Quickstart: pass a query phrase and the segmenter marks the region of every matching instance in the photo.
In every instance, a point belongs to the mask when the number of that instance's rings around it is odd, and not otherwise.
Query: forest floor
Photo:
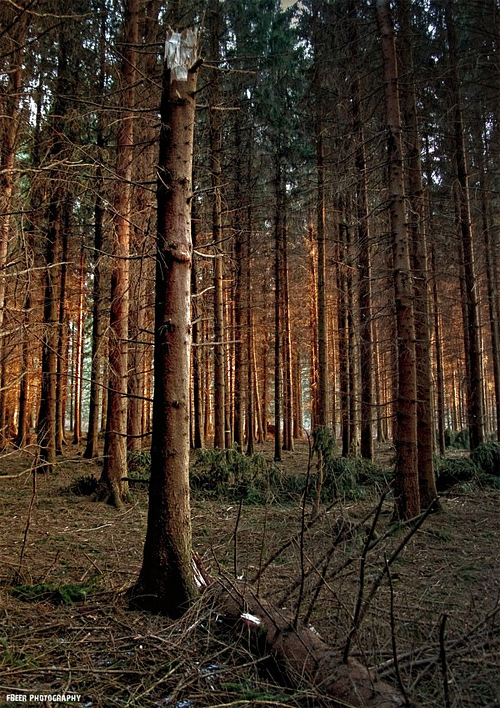
[[[0,480],[0,706],[11,705],[7,694],[45,694],[81,693],[80,705],[92,708],[109,706],[195,708],[206,706],[333,706],[319,690],[304,682],[293,688],[280,687],[269,672],[264,656],[257,660],[251,652],[244,627],[240,636],[224,624],[210,598],[205,596],[180,620],[174,621],[128,608],[124,592],[138,577],[147,518],[147,492],[142,484],[133,485],[131,502],[120,511],[67,491],[78,477],[100,474],[100,462],[84,461],[73,447],[61,458],[53,475],[31,475],[29,454],[13,451],[0,457],[0,475],[20,475]],[[398,682],[394,659],[395,649],[401,684],[413,703],[424,708],[471,708],[500,706],[500,550],[499,491],[451,491],[442,498],[442,512],[429,517],[405,544],[409,526],[391,524],[391,500],[385,500],[364,569],[363,598],[367,598],[396,548],[402,547],[368,607],[350,653],[396,686]],[[294,501],[239,505],[218,499],[193,499],[194,547],[212,573],[230,587],[235,576],[252,581],[266,560],[288,539],[296,538],[263,573],[257,585],[261,594],[293,617],[301,594],[300,615],[332,646],[343,652],[360,589],[360,561],[373,517],[362,521],[378,505],[376,490],[357,500],[338,502],[300,538],[302,507],[299,497]],[[283,473],[307,469],[307,446],[284,456]],[[42,705],[59,705],[56,699]]]

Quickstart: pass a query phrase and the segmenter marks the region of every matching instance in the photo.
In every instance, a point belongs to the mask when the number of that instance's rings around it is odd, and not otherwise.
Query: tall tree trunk
[[[275,157],[275,213],[274,236],[274,278],[275,282],[274,305],[274,429],[274,460],[278,462],[282,459],[281,452],[282,446],[281,423],[282,419],[281,410],[282,397],[281,393],[282,387],[282,349],[281,345],[282,335],[281,291],[282,282],[283,223],[285,204],[283,193],[283,188],[282,159],[278,148],[278,152]]]
[[[63,207],[63,226],[61,230],[60,280],[59,287],[57,363],[56,408],[56,455],[62,455],[64,447],[67,443],[65,438],[66,422],[66,407],[68,395],[69,351],[71,346],[69,330],[68,293],[68,266],[70,234],[73,226],[72,217],[73,201],[70,196],[66,195]],[[74,385],[74,378],[71,378],[72,386]]]
[[[288,253],[288,239],[286,217],[285,213],[283,218],[282,257],[282,307],[283,329],[283,391],[284,395],[283,418],[283,449],[289,451],[293,451],[294,447],[293,438],[293,383],[292,360],[292,347],[290,313],[289,290]]]
[[[19,400],[18,432],[15,443],[19,448],[26,444],[32,421],[32,407],[34,402],[30,398],[30,382],[31,377],[29,369],[30,357],[30,332],[32,297],[30,286],[30,281],[28,278],[24,300],[22,357],[21,364],[21,377]],[[33,248],[35,225],[39,218],[40,204],[40,189],[31,184],[30,188],[29,201],[31,212],[31,218],[25,230],[25,238],[27,251],[31,260],[33,256]],[[42,80],[40,76],[35,94],[36,113],[31,155],[31,163],[35,169],[40,163],[40,135],[42,119]]]
[[[467,397],[468,425],[471,451],[484,441],[483,404],[483,395],[480,329],[474,247],[470,210],[470,201],[464,130],[462,115],[462,104],[458,66],[457,41],[454,21],[452,0],[445,0],[445,19],[448,43],[449,63],[449,83],[450,99],[453,111],[454,153],[456,168],[456,193],[458,201],[459,224],[463,254],[464,289],[466,320],[464,324],[464,333],[469,349],[466,359]]]
[[[191,527],[189,493],[189,396],[191,331],[190,312],[191,224],[193,137],[195,110],[196,71],[188,72],[187,81],[175,80],[170,69],[164,66],[157,195],[158,212],[155,317],[154,400],[148,523],[142,568],[137,585],[134,589],[135,601],[148,608],[173,616],[181,614],[197,595],[191,563]]]
[[[28,19],[24,7],[27,3],[23,0],[18,6],[3,7],[5,26],[10,26],[11,33],[10,52],[6,55],[8,60],[2,67],[3,74],[7,77],[7,86],[2,85],[0,107],[1,111],[0,126],[0,212],[1,216],[0,225],[0,360],[4,377],[7,364],[5,346],[7,334],[4,330],[6,306],[6,287],[5,268],[7,263],[8,249],[11,236],[11,214],[13,210],[11,205],[14,188],[14,169],[19,130],[19,111],[23,70],[23,61],[25,50],[25,38]],[[3,449],[7,441],[8,435],[4,425],[6,408],[7,387],[3,382],[0,388],[0,448]]]
[[[84,338],[83,334],[84,324],[84,300],[85,278],[85,267],[86,265],[85,252],[82,245],[80,257],[78,303],[75,343],[75,375],[74,394],[75,398],[74,411],[73,444],[79,445],[81,438],[81,429],[83,378]]]
[[[339,356],[339,371],[340,393],[342,449],[342,456],[347,457],[351,449],[351,442],[349,382],[350,373],[349,368],[348,306],[346,269],[348,266],[346,262],[347,236],[347,227],[345,223],[339,223],[339,239],[337,277],[338,300]]]
[[[500,332],[497,306],[498,302],[497,281],[495,269],[495,251],[491,229],[492,220],[488,203],[489,184],[488,175],[484,164],[483,153],[483,144],[479,149],[481,196],[481,216],[484,245],[484,250],[488,306],[490,325],[491,347],[494,390],[495,431],[497,440],[500,441]],[[485,137],[484,153],[488,159],[489,147]]]
[[[145,285],[147,281],[144,274],[145,264],[141,259],[131,263],[131,280],[135,281],[135,292],[129,314],[129,331],[128,376],[127,393],[128,397],[127,412],[127,450],[132,451],[141,451],[143,444],[142,413],[144,393],[144,322],[146,307],[146,289]],[[135,246],[140,249],[143,245],[139,243],[140,236]]]
[[[243,241],[244,259],[245,266],[244,275],[246,298],[245,318],[246,334],[245,340],[246,348],[247,376],[246,417],[246,434],[247,444],[246,453],[249,457],[254,453],[255,433],[255,407],[256,400],[254,380],[254,368],[253,364],[255,347],[254,330],[253,305],[252,278],[251,247],[253,223],[252,196],[250,192],[246,213],[246,224],[247,234]],[[248,160],[247,169],[248,184],[252,185],[252,134],[249,138]]]
[[[355,143],[356,195],[357,244],[359,255],[358,264],[359,284],[360,350],[361,408],[360,451],[362,458],[373,460],[373,353],[371,270],[371,250],[368,209],[367,169],[365,149],[365,138],[361,100],[361,83],[359,65],[359,57],[356,3],[350,0],[349,7],[351,56],[354,69],[352,84],[352,110],[353,132]]]
[[[349,438],[350,442],[349,453],[350,456],[356,456],[358,447],[357,430],[357,373],[356,339],[354,325],[355,320],[354,281],[353,265],[352,264],[353,252],[351,230],[348,224],[351,222],[352,218],[349,212],[346,215],[346,225],[345,229],[346,237],[346,257],[347,261],[346,276],[347,308],[347,330],[348,352],[348,365],[349,377],[348,382],[349,412]]]
[[[58,302],[58,295],[60,290],[61,270],[60,262],[62,253],[63,230],[66,231],[65,214],[66,186],[55,167],[51,173],[52,192],[47,212],[47,229],[45,253],[45,262],[46,266],[43,311],[42,368],[41,394],[37,426],[37,436],[40,458],[40,470],[52,471],[55,462],[57,426],[57,388],[59,339],[58,335],[60,323]],[[63,139],[65,132],[64,120],[68,109],[69,81],[69,44],[67,34],[68,28],[64,26],[59,29],[59,43],[56,102],[51,126],[53,134],[49,157],[55,161],[62,159],[65,146]]]
[[[396,309],[396,321],[398,348],[398,387],[396,407],[396,434],[395,438],[396,456],[395,481],[395,515],[401,519],[408,519],[418,515],[420,508],[417,455],[416,365],[415,344],[414,305],[411,277],[405,200],[397,64],[393,26],[388,0],[377,0],[377,17],[381,38],[388,141],[389,193],[390,216],[393,245],[393,281]]]
[[[420,157],[421,143],[418,121],[413,60],[413,49],[414,39],[411,24],[411,3],[407,0],[399,0],[399,14],[402,45],[405,49],[401,53],[401,71],[406,77],[406,88],[401,93],[402,98],[404,123],[406,130],[407,174],[409,209],[409,232],[411,247],[410,259],[413,273],[415,333],[416,339],[415,351],[416,357],[417,391],[417,453],[420,502],[422,512],[436,500],[437,494],[434,469],[434,428],[432,410],[432,371],[427,251],[424,212],[424,192],[422,178],[422,166]]]
[[[212,81],[210,92],[209,127],[211,172],[213,196],[212,209],[212,238],[214,246],[214,383],[214,448],[225,449],[226,412],[226,388],[225,373],[226,363],[225,359],[226,351],[224,344],[224,266],[222,222],[222,183],[221,160],[222,143],[221,128],[220,95],[219,74],[215,71]],[[220,11],[219,0],[210,0],[210,51],[212,60],[217,63],[220,55],[219,37],[220,27]]]
[[[98,456],[99,428],[99,413],[102,396],[103,370],[103,360],[102,341],[104,330],[103,314],[102,267],[103,227],[104,204],[102,196],[97,194],[94,209],[94,253],[92,329],[91,379],[90,388],[89,418],[86,447],[84,453],[85,458],[90,459]],[[102,169],[98,166],[98,180]]]
[[[310,228],[306,243],[308,248],[309,258],[308,283],[309,337],[310,344],[309,355],[309,377],[310,399],[310,408],[311,430],[315,429],[317,425],[318,413],[318,359],[317,334],[318,330],[317,325],[317,289],[316,274],[317,270],[316,245],[312,231]]]
[[[204,447],[203,412],[203,406],[202,393],[203,387],[202,376],[203,368],[201,358],[200,336],[201,330],[201,318],[202,306],[198,297],[198,268],[197,256],[193,252],[191,274],[192,315],[193,319],[192,328],[192,368],[193,390],[193,448],[198,449]],[[198,216],[195,210],[195,199],[192,203],[191,224],[191,231],[193,250],[195,250],[197,237]]]
[[[99,412],[102,396],[103,366],[102,338],[104,333],[103,304],[103,278],[102,261],[103,239],[103,223],[105,211],[103,169],[102,162],[105,143],[104,130],[104,110],[98,112],[96,142],[98,153],[98,160],[96,168],[96,194],[94,206],[93,304],[92,317],[92,344],[90,384],[89,418],[86,447],[84,453],[84,458],[91,459],[98,455],[99,432]],[[101,0],[100,10],[101,14],[99,33],[99,75],[98,82],[100,95],[104,96],[106,76],[106,17],[104,0]]]
[[[442,345],[442,333],[439,300],[436,266],[435,248],[433,243],[431,250],[431,265],[433,277],[432,293],[433,291],[435,355],[436,381],[436,387],[437,399],[436,403],[437,413],[437,441],[440,455],[444,457],[445,451],[445,412],[444,379]]]
[[[126,0],[124,13],[123,32],[124,45],[121,72],[123,83],[122,103],[123,107],[117,138],[117,153],[116,174],[119,181],[116,186],[112,268],[109,337],[109,383],[103,471],[99,483],[99,497],[118,507],[128,495],[128,483],[121,478],[127,477],[127,397],[128,351],[129,283],[129,267],[130,227],[131,220],[134,119],[136,46],[138,41],[139,0]]]

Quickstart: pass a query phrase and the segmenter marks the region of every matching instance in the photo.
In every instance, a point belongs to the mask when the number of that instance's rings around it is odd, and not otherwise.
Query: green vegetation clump
[[[443,492],[457,485],[461,485],[463,489],[469,490],[479,486],[500,489],[500,444],[495,441],[480,444],[469,456],[446,458],[437,458],[435,462],[436,482],[438,492]]]
[[[500,477],[500,443],[492,441],[480,444],[476,449],[471,452],[471,460],[487,475],[495,477]]]
[[[97,478],[92,475],[80,476],[72,482],[69,486],[64,488],[60,493],[67,494],[71,494],[77,496],[92,496],[96,491],[98,482]]]
[[[435,463],[436,485],[438,492],[442,492],[447,490],[456,485],[467,483],[467,484],[479,482],[481,471],[470,457],[465,456],[454,458],[437,458]]]
[[[231,500],[243,500],[243,503],[252,504],[264,503],[270,488],[275,486],[279,478],[279,474],[274,465],[267,460],[263,454],[259,453],[249,456],[245,455],[235,448],[225,450],[202,448],[196,451],[196,459],[190,471],[190,482],[193,493],[203,497],[224,498]]]
[[[464,429],[459,431],[452,430],[447,428],[445,431],[445,445],[447,448],[458,449],[469,449],[469,433],[468,429]]]
[[[190,486],[194,497],[202,498],[219,499],[247,504],[263,504],[272,501],[291,502],[296,501],[304,495],[307,479],[306,469],[298,473],[283,471],[260,452],[247,456],[236,448],[226,449],[201,448],[195,451],[195,458],[190,470]],[[331,431],[325,428],[317,432],[312,449],[311,471],[307,493],[308,501],[313,500],[317,474],[316,455],[320,451],[324,469],[324,482],[322,492],[322,502],[329,502],[338,497],[359,498],[367,487],[386,487],[390,476],[387,470],[367,460],[357,457],[340,457]],[[128,476],[134,479],[148,481],[150,473],[150,452],[130,452],[128,458],[129,467]]]
[[[150,476],[151,456],[149,451],[142,450],[144,451],[129,451],[127,454],[128,476],[133,479],[148,481]]]
[[[339,456],[336,442],[331,430],[326,427],[316,432],[313,448],[313,452],[320,452],[323,461],[324,477],[322,492],[322,501],[328,502],[340,496],[351,498],[360,498],[363,494],[363,488],[376,486],[381,487],[386,487],[390,476],[386,470],[370,461],[360,457],[352,456],[345,457]]]
[[[86,583],[79,583],[59,585],[53,583],[42,583],[34,585],[18,585],[11,588],[11,594],[15,597],[25,602],[31,602],[35,603],[43,601],[49,601],[55,604],[71,604],[85,601],[87,596],[92,588],[90,584]]]

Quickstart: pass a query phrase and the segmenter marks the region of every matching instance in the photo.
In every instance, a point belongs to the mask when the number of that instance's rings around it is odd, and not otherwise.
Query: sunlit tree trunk
[[[18,6],[3,7],[5,26],[10,26],[11,34],[10,51],[7,55],[7,62],[2,64],[3,79],[0,91],[0,225],[0,360],[4,377],[7,365],[5,345],[6,341],[5,323],[6,299],[6,288],[7,282],[5,277],[9,243],[11,239],[11,229],[12,199],[15,185],[14,170],[19,133],[21,88],[23,75],[23,61],[25,50],[25,40],[28,17],[25,11],[26,0],[22,1]],[[4,381],[0,387],[0,449],[3,449],[9,436],[5,426],[7,387]],[[3,83],[5,76],[7,81]]]
[[[136,46],[138,41],[139,0],[126,0],[123,27],[123,57],[121,73],[123,83],[122,108],[117,138],[117,153],[116,174],[119,181],[116,187],[114,210],[113,259],[112,263],[109,338],[109,385],[103,471],[99,483],[99,497],[119,507],[128,494],[128,483],[122,479],[127,476],[127,388],[128,368],[129,258],[131,218],[134,120]]]
[[[255,390],[254,361],[255,342],[254,331],[253,302],[251,249],[253,222],[253,214],[252,197],[251,193],[247,196],[248,202],[246,213],[246,236],[243,241],[245,269],[244,273],[246,297],[245,319],[246,333],[245,341],[246,347],[247,375],[246,418],[246,437],[247,443],[246,454],[250,457],[254,452],[256,415],[255,411],[258,400]],[[252,184],[252,137],[250,133],[249,140],[247,171],[248,185]]]
[[[196,254],[193,253],[191,273],[192,317],[193,321],[192,326],[192,369],[193,391],[193,448],[198,449],[204,447],[203,412],[203,400],[202,393],[203,385],[202,376],[203,372],[201,347],[199,345],[201,341],[201,321],[202,305],[198,297],[198,263]],[[192,203],[191,224],[191,231],[193,250],[196,248],[198,217],[195,206],[196,203],[194,199]]]
[[[222,217],[222,177],[221,158],[222,146],[220,100],[220,80],[217,70],[211,78],[210,94],[209,125],[210,153],[212,190],[212,238],[214,246],[214,349],[213,353],[214,361],[214,448],[225,449],[226,410],[226,387],[225,364],[226,348],[224,344],[225,329],[224,324],[224,267]],[[220,55],[219,37],[220,27],[220,0],[211,0],[209,11],[210,33],[210,50],[211,58],[217,65]]]
[[[81,437],[82,392],[83,374],[84,338],[83,336],[84,316],[84,288],[85,268],[86,262],[84,249],[82,247],[80,258],[79,277],[78,286],[79,284],[78,297],[77,316],[75,338],[75,368],[74,391],[74,414],[73,437],[73,444],[79,444]]]

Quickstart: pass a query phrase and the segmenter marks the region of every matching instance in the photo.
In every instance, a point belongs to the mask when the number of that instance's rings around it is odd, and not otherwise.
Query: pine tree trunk
[[[101,192],[103,187],[102,176],[102,169],[99,163],[97,170],[98,191],[94,207],[94,259],[92,341],[91,377],[89,411],[89,418],[86,447],[83,456],[88,459],[95,458],[98,454],[99,430],[99,417],[102,395],[103,371],[103,354],[102,350],[104,329],[103,314],[103,299],[101,255],[103,247],[103,226],[104,204]],[[98,133],[97,143],[99,148],[103,146],[102,128]]]
[[[52,471],[55,462],[57,437],[57,399],[58,363],[60,318],[59,309],[59,297],[61,282],[61,268],[60,263],[62,254],[63,230],[66,235],[67,199],[66,188],[55,168],[51,174],[52,191],[47,212],[47,229],[45,253],[45,262],[46,266],[43,311],[43,322],[44,328],[42,341],[41,392],[37,426],[37,439],[39,447],[40,471]],[[64,118],[68,108],[67,101],[69,90],[67,28],[61,27],[59,33],[59,44],[56,103],[52,120],[53,137],[50,152],[50,158],[56,161],[62,158],[64,148],[63,137],[65,133]]]
[[[481,211],[486,277],[488,309],[490,324],[491,348],[494,389],[495,433],[496,439],[500,442],[500,333],[497,307],[498,297],[495,267],[495,252],[491,230],[492,221],[487,200],[488,186],[488,174],[485,169],[483,156],[483,144],[479,148],[481,195]],[[487,144],[484,148],[487,157],[489,150]]]
[[[282,248],[282,282],[283,286],[282,291],[283,340],[283,391],[284,395],[283,418],[283,449],[289,451],[293,451],[294,447],[293,438],[293,383],[292,360],[292,348],[289,295],[288,252],[288,240],[286,219],[284,214]]]
[[[192,261],[191,276],[192,316],[193,321],[192,326],[192,369],[193,391],[193,447],[198,450],[204,446],[203,413],[203,407],[202,392],[203,388],[202,377],[203,368],[201,358],[200,335],[201,325],[199,318],[201,319],[202,306],[197,296],[198,292],[198,270],[197,255],[193,253]],[[195,199],[192,203],[191,224],[191,233],[193,248],[193,252],[196,247],[198,218],[195,208]]]
[[[395,515],[401,519],[410,519],[420,512],[417,459],[416,363],[415,343],[414,304],[411,277],[404,186],[397,64],[393,25],[388,0],[377,0],[377,17],[381,39],[388,139],[389,189],[389,202],[393,250],[393,281],[396,309],[396,319],[398,350],[398,387],[396,407],[396,434],[395,438],[396,456],[395,481]]]
[[[110,319],[108,340],[109,354],[109,384],[103,471],[99,483],[98,497],[118,507],[128,496],[128,483],[121,478],[127,477],[127,390],[128,368],[129,258],[132,191],[131,187],[133,159],[134,120],[135,76],[136,46],[138,41],[139,0],[126,0],[124,18],[124,42],[122,67],[123,91],[123,106],[117,138],[117,155],[116,172],[119,182],[116,186],[111,287]]]
[[[7,55],[7,63],[2,65],[3,81],[7,76],[7,86],[2,83],[1,122],[0,163],[0,339],[0,360],[4,377],[7,364],[5,347],[6,343],[5,321],[6,303],[6,290],[7,282],[5,276],[9,244],[11,236],[11,214],[13,210],[11,205],[14,189],[14,170],[19,130],[21,87],[23,75],[23,61],[25,50],[25,39],[28,16],[21,6],[3,7],[3,20],[9,29],[11,50]],[[6,397],[8,387],[2,383],[0,394],[0,412],[3,419],[0,423],[0,449],[4,448],[9,436],[5,426]]]
[[[224,324],[224,266],[222,222],[222,183],[221,160],[222,145],[221,126],[221,113],[219,109],[220,97],[219,74],[215,72],[211,82],[210,95],[209,124],[211,175],[213,195],[212,210],[212,238],[214,246],[214,384],[214,447],[224,449],[226,445],[226,348],[224,344],[225,329]],[[220,55],[219,39],[220,23],[220,13],[219,0],[210,0],[210,48],[211,58],[216,64]]]
[[[464,276],[463,286],[465,299],[464,338],[469,351],[466,357],[467,399],[468,425],[471,451],[484,441],[483,402],[483,393],[480,328],[474,246],[470,209],[470,201],[465,144],[465,136],[462,115],[462,103],[458,71],[457,41],[454,23],[452,0],[445,0],[445,17],[450,65],[449,80],[450,98],[453,112],[454,154],[456,170],[456,192],[458,203],[458,213],[462,250],[462,261]]]
[[[313,430],[317,427],[318,413],[318,355],[317,338],[318,334],[317,321],[317,292],[316,269],[317,258],[316,257],[316,246],[313,235],[312,230],[310,230],[307,239],[307,244],[309,255],[308,288],[309,330],[309,340],[310,344],[309,355],[309,378],[310,400],[310,408],[311,430]]]
[[[361,400],[360,453],[363,458],[373,460],[373,351],[371,273],[371,250],[368,209],[367,167],[365,149],[365,136],[361,100],[361,82],[359,70],[359,57],[356,3],[350,0],[349,5],[351,58],[354,69],[352,84],[352,121],[355,144],[356,196],[357,246],[358,251],[360,344],[360,368]]]
[[[347,228],[344,223],[339,223],[339,241],[337,275],[338,305],[338,316],[339,338],[338,344],[339,354],[339,370],[341,419],[342,457],[346,457],[350,454],[351,443],[349,382],[349,353],[348,322],[347,284],[345,256],[346,250],[346,236]]]
[[[435,249],[433,243],[431,251],[431,265],[433,276],[433,286],[432,290],[433,294],[435,354],[436,382],[436,387],[437,399],[436,403],[437,411],[437,441],[440,455],[444,457],[445,451],[445,406],[444,383],[441,324],[436,266]]]
[[[252,276],[251,246],[253,222],[252,213],[252,198],[250,193],[246,214],[246,223],[247,235],[243,242],[245,270],[244,274],[246,298],[245,320],[246,330],[246,336],[245,340],[246,346],[247,379],[246,414],[246,435],[247,443],[246,454],[250,457],[254,452],[256,416],[255,412],[257,399],[254,381],[254,355],[255,347],[253,305]],[[252,137],[250,134],[248,154],[248,165],[247,170],[248,184],[252,184]]]
[[[153,429],[151,455],[151,474],[147,531],[142,569],[133,593],[139,605],[173,616],[181,614],[197,595],[191,563],[191,529],[189,491],[189,394],[191,327],[190,316],[191,219],[193,139],[195,109],[196,71],[189,71],[187,81],[173,80],[170,69],[164,68],[157,195],[158,207],[155,330]]]
[[[75,342],[75,375],[74,394],[75,398],[74,411],[73,444],[79,445],[81,438],[82,389],[83,371],[84,339],[83,334],[84,314],[83,310],[84,306],[84,286],[85,264],[85,254],[82,247],[80,258],[79,281],[78,306]]]
[[[278,153],[275,157],[275,201],[274,248],[274,285],[275,289],[274,298],[274,461],[279,462],[282,458],[281,454],[282,444],[281,425],[282,417],[281,413],[282,395],[282,348],[281,344],[282,334],[281,294],[282,284],[283,222],[285,207],[283,193],[282,159],[278,149]]]
[[[411,8],[409,0],[400,0],[398,9],[401,29],[401,42],[404,49],[401,53],[401,71],[407,78],[407,89],[401,93],[402,98],[404,122],[407,133],[406,137],[408,198],[409,202],[409,232],[411,247],[410,259],[413,273],[414,294],[415,342],[417,384],[417,451],[420,503],[422,512],[435,501],[437,496],[434,468],[434,430],[432,410],[432,373],[428,273],[427,251],[424,212],[424,193],[422,179],[422,168],[420,156],[421,144],[418,121],[413,60],[413,34],[411,24]]]

